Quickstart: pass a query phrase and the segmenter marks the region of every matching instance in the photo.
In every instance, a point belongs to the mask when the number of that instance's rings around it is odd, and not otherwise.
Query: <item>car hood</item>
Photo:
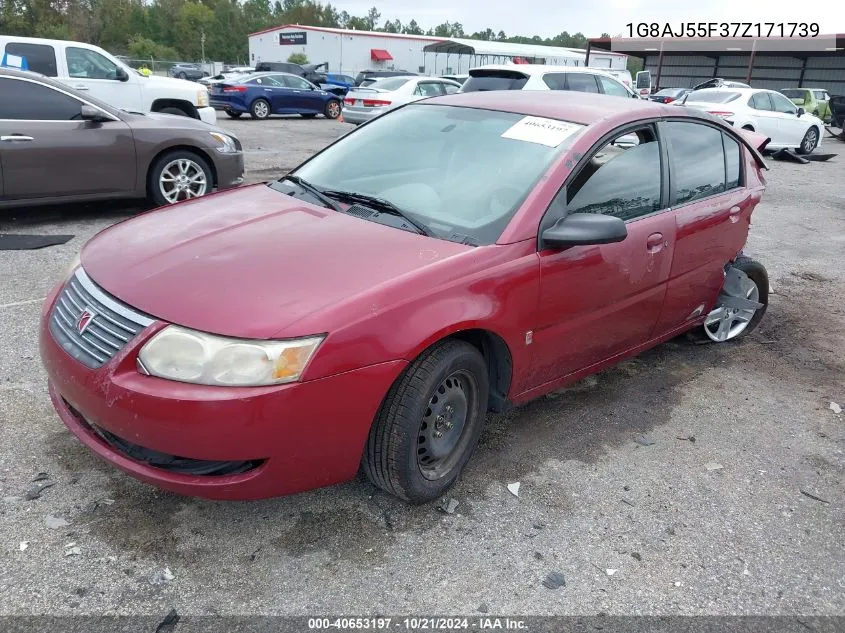
[[[197,83],[181,79],[156,75],[144,76],[145,81],[168,90],[180,90],[191,94],[195,97],[191,100],[193,103],[197,92]]]
[[[227,132],[218,127],[200,120],[185,116],[169,114],[148,112],[144,113],[128,111],[120,111],[121,118],[134,129],[154,128],[159,129],[164,128],[183,131],[194,130],[202,132],[217,132],[231,136],[235,135],[231,132]]]
[[[149,212],[110,227],[87,243],[82,252],[82,266],[99,286],[124,302],[161,320],[216,334],[257,339],[310,335],[318,332],[299,331],[295,323],[322,310],[335,310],[348,301],[361,305],[356,299],[380,286],[467,251],[474,247],[431,238],[364,220],[298,200],[259,184]]]

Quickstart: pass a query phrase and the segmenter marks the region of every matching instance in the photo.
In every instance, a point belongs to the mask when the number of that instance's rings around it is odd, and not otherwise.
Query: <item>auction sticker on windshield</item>
[[[579,130],[583,129],[583,125],[542,117],[526,116],[503,133],[500,137],[545,145],[551,147],[557,147],[565,140]]]

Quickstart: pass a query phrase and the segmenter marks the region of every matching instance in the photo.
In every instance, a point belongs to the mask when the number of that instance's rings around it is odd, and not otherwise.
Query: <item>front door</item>
[[[670,198],[677,229],[675,252],[663,312],[655,332],[659,335],[678,328],[709,311],[724,282],[724,265],[742,249],[748,234],[750,216],[756,201],[752,193],[745,188],[742,178],[740,145],[732,136],[702,122],[672,121],[661,124],[661,135],[668,143],[672,186]]]
[[[806,118],[798,116],[798,108],[786,97],[780,93],[770,92],[771,97],[776,115],[781,138],[783,143],[792,148],[798,148],[809,126]]]
[[[125,81],[120,81],[118,66],[100,53],[89,49],[70,46],[66,46],[65,53],[69,79],[65,82],[75,89],[89,94],[116,108],[138,111],[144,111],[141,102],[141,76],[129,75]]]
[[[0,128],[0,147],[5,185],[3,195],[5,199],[14,199],[102,194],[124,194],[135,190],[137,174],[133,136],[128,126],[121,121],[97,123],[80,120],[81,101],[65,93],[25,78],[0,77]]]
[[[303,78],[287,74],[284,78],[286,84],[292,93],[292,101],[296,110],[300,112],[305,112],[318,113],[322,112],[324,107],[323,100],[315,86]]]
[[[647,126],[636,129],[628,129],[600,147],[561,192],[542,223],[544,227],[555,220],[554,214],[599,213],[614,215],[626,220],[628,235],[623,242],[593,246],[577,246],[562,250],[540,251],[540,291],[538,315],[533,334],[535,355],[532,375],[536,386],[558,379],[610,358],[648,341],[660,315],[675,242],[675,225],[673,215],[667,211],[663,184],[665,171],[654,126]],[[637,139],[635,145],[618,145],[614,141],[624,137]]]

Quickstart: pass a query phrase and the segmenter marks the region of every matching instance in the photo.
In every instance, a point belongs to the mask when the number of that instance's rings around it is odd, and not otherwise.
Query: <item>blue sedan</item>
[[[323,90],[301,77],[286,73],[259,73],[239,77],[232,81],[212,84],[209,92],[211,105],[216,109],[222,110],[232,118],[238,118],[243,114],[248,112],[253,119],[265,119],[274,114],[298,114],[306,118],[312,118],[322,113],[326,118],[335,119],[341,114],[341,99],[336,95]]]

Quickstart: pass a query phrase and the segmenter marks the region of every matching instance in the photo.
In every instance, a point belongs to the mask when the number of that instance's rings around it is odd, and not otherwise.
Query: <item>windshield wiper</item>
[[[338,212],[342,212],[341,207],[334,201],[330,198],[319,188],[298,176],[294,175],[287,175],[282,178],[282,180],[288,180],[296,184],[316,198],[326,206]]]
[[[352,202],[359,202],[380,211],[402,218],[418,230],[420,234],[430,237],[435,237],[430,229],[423,224],[411,217],[405,212],[391,202],[383,198],[355,192],[332,190],[324,190],[323,193],[327,196]]]

